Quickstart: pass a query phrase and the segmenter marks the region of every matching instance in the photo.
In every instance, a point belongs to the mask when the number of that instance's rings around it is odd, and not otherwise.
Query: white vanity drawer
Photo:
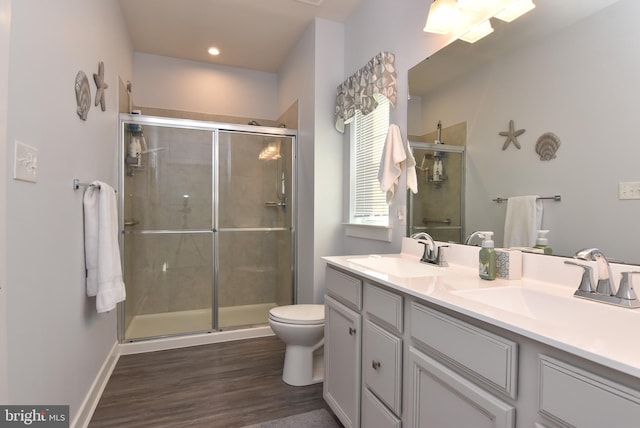
[[[401,407],[402,365],[402,340],[369,320],[365,320],[363,332],[363,355],[362,364],[363,378],[366,386],[384,403],[396,414],[400,414]]]
[[[365,283],[364,288],[364,310],[374,319],[387,327],[400,333],[403,331],[403,298],[402,296],[369,283]]]
[[[326,272],[325,285],[326,289],[325,292],[339,301],[357,310],[362,310],[362,281],[358,279],[336,270],[330,267],[327,267]]]
[[[640,423],[640,391],[629,388],[584,370],[544,355],[540,355],[540,375],[539,408],[540,413],[565,426],[592,428],[608,427],[625,428],[638,427]]]
[[[365,390],[362,405],[362,413],[361,426],[365,428],[401,428],[401,420],[388,410],[369,390]]]
[[[505,393],[514,399],[517,394],[517,343],[419,304],[412,302],[410,318],[411,336],[414,340],[430,349],[456,367],[480,382]]]

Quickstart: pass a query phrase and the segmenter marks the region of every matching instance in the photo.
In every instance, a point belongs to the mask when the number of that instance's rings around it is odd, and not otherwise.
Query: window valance
[[[373,95],[378,94],[383,95],[389,99],[391,105],[395,108],[397,97],[397,84],[394,54],[387,52],[381,52],[370,60],[365,66],[346,79],[337,89],[335,116],[336,116],[336,129],[344,133],[344,124],[349,122],[354,117],[356,110],[360,110],[364,116],[378,107]]]

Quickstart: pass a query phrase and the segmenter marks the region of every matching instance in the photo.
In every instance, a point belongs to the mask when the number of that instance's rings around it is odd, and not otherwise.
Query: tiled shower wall
[[[440,182],[428,182],[424,171],[417,167],[418,189],[418,194],[412,195],[412,206],[414,226],[429,226],[434,228],[427,231],[435,240],[461,242],[463,233],[462,229],[455,230],[437,229],[435,227],[446,225],[436,221],[451,219],[451,226],[462,226],[462,208],[461,201],[464,184],[463,183],[464,175],[462,170],[464,164],[459,153],[445,153],[443,160],[447,180]],[[462,122],[442,129],[441,136],[441,143],[466,147],[467,133],[467,122]],[[434,154],[433,150],[415,149],[414,154],[419,168],[425,153],[429,154],[425,164],[433,172],[433,158],[429,156]],[[437,130],[418,137],[410,137],[411,141],[418,141],[432,143],[437,139]],[[423,220],[435,220],[435,222],[427,222]]]

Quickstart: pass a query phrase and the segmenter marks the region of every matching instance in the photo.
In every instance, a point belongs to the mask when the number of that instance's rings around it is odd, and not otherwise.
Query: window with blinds
[[[388,214],[389,210],[385,197],[385,193],[380,190],[380,185],[377,177],[383,149],[389,126],[389,100],[383,96],[376,97],[379,104],[375,110],[367,115],[363,115],[358,110],[353,121],[351,138],[352,154],[351,223],[388,226],[389,221]]]

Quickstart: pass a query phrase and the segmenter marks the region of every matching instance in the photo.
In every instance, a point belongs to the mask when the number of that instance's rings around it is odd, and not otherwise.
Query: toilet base
[[[282,378],[285,383],[292,386],[304,386],[323,382],[324,378],[324,368],[323,339],[319,344],[314,347],[289,345],[286,348],[284,365]]]

